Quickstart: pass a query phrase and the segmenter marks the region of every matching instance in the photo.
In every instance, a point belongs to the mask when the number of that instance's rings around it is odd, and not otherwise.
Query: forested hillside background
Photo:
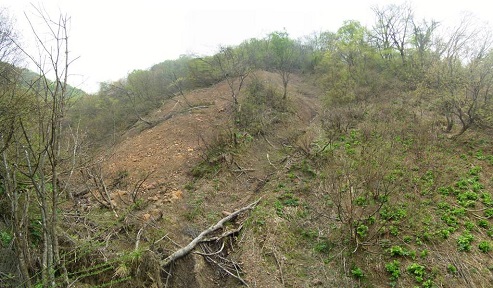
[[[98,92],[90,95],[67,84],[71,66],[68,17],[52,15],[36,10],[44,25],[33,27],[33,38],[40,44],[40,55],[28,55],[18,41],[16,29],[5,9],[0,11],[0,216],[0,282],[2,287],[362,287],[488,287],[493,285],[493,193],[493,56],[491,27],[467,14],[452,28],[430,19],[416,19],[409,4],[373,7],[375,22],[368,28],[356,20],[346,20],[337,31],[327,31],[292,40],[287,31],[275,31],[259,39],[248,39],[236,46],[220,47],[213,56],[186,55],[157,64],[146,70],[136,70],[116,82],[102,83]],[[32,72],[17,66],[20,59],[34,62],[39,71]],[[175,259],[173,253],[194,240],[198,239],[190,251]]]

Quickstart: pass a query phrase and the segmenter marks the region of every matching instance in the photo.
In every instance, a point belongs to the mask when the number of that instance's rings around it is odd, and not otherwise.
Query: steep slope
[[[212,224],[226,211],[231,211],[263,196],[262,189],[272,177],[276,177],[276,169],[284,166],[288,156],[282,150],[300,137],[311,133],[308,128],[318,114],[320,107],[317,92],[297,76],[293,76],[290,92],[289,108],[284,120],[269,128],[268,132],[262,135],[248,135],[242,132],[239,147],[233,149],[231,135],[234,129],[229,87],[224,81],[212,87],[191,92],[168,103],[153,115],[151,119],[167,119],[149,129],[129,131],[125,140],[115,148],[105,162],[105,176],[122,187],[113,191],[112,198],[119,210],[124,210],[132,191],[140,180],[145,180],[138,190],[138,198],[144,202],[144,208],[131,215],[137,226],[152,222],[153,227],[157,226],[159,231],[166,231],[168,237],[178,243],[184,244],[191,240],[193,234]],[[244,262],[246,279],[259,282],[260,287],[274,287],[276,282],[267,275],[260,283],[259,271],[255,264]],[[256,72],[255,78],[271,88],[280,90],[281,84],[278,75],[266,72]],[[204,281],[211,275],[196,275],[203,287],[222,287],[224,280]],[[192,285],[188,282],[184,284],[174,283],[178,287]],[[200,170],[201,165],[205,167],[205,172]],[[247,256],[246,261],[255,261]],[[209,164],[212,171],[207,171]]]
[[[388,100],[388,95],[326,106],[320,104],[322,93],[304,77],[292,75],[287,101],[280,101],[281,84],[278,75],[260,71],[251,77],[241,95],[238,113],[234,114],[227,83],[221,82],[212,87],[191,92],[166,104],[151,117],[157,125],[150,127],[135,127],[104,162],[104,171],[118,215],[117,224],[102,243],[111,243],[114,255],[128,250],[138,260],[124,260],[113,274],[107,274],[95,283],[117,281],[143,287],[242,287],[241,280],[255,287],[408,287],[418,285],[424,287],[490,287],[492,276],[493,199],[492,188],[493,154],[491,136],[482,131],[472,131],[461,139],[450,139],[427,112],[422,100],[403,92]],[[158,262],[177,249],[184,246],[202,231],[233,211],[258,199],[261,203],[248,215],[243,215],[224,229],[241,229],[222,240],[202,245],[193,253],[178,261],[165,273]],[[115,217],[104,207],[99,213],[96,207],[97,222],[107,226]],[[241,281],[225,272],[239,275]]]

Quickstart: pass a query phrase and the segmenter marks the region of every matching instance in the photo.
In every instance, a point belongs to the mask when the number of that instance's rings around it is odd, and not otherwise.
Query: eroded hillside
[[[90,207],[86,217],[98,225],[117,225],[107,236],[106,254],[135,249],[134,260],[120,260],[112,276],[100,273],[99,283],[118,278],[140,286],[197,287],[235,287],[247,284],[253,287],[377,287],[421,285],[425,287],[484,287],[490,283],[492,262],[490,255],[491,235],[491,185],[492,151],[487,135],[475,132],[459,140],[451,140],[438,124],[419,108],[419,102],[409,94],[397,96],[390,102],[378,97],[322,109],[318,92],[308,80],[298,76],[293,77],[285,107],[256,102],[250,93],[279,92],[282,87],[277,75],[258,71],[248,82],[263,85],[261,89],[246,88],[242,94],[241,119],[234,113],[227,84],[223,82],[184,95],[189,105],[179,98],[166,104],[151,116],[158,124],[150,128],[135,127],[102,163],[117,217],[107,208]],[[187,244],[202,231],[235,210],[258,200],[260,204],[250,213],[244,214],[228,228],[236,231],[218,246],[213,243],[199,246],[189,255],[162,271],[159,263],[168,255]],[[217,252],[226,268],[206,257]],[[256,105],[257,114],[248,114],[249,105]],[[239,119],[252,121],[242,126],[234,123]],[[141,273],[144,268],[154,272]],[[233,277],[226,270],[235,272]]]

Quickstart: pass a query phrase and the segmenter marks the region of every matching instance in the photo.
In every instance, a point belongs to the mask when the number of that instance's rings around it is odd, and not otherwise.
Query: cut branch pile
[[[225,244],[223,239],[237,233],[244,227],[240,224],[237,228],[230,231],[223,231],[219,236],[210,236],[215,232],[224,228],[224,224],[233,221],[241,214],[244,212],[254,209],[261,199],[259,199],[254,202],[240,209],[239,209],[223,218],[215,224],[204,230],[184,247],[176,251],[161,261],[160,263],[163,268],[168,266],[175,261],[189,254],[196,246],[200,244],[200,246],[204,252],[197,252],[197,254],[204,256],[209,263],[213,263],[227,274],[237,279],[242,283],[248,287],[247,283],[239,276],[240,269],[239,264],[220,255],[223,251]],[[210,242],[219,243],[220,248],[215,251],[212,250],[209,245],[206,245],[206,242]]]

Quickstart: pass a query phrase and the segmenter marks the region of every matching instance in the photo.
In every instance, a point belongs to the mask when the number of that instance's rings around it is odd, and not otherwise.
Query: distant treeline
[[[373,7],[376,22],[370,27],[364,27],[357,21],[347,21],[335,32],[330,31],[312,34],[301,39],[291,39],[286,31],[273,32],[261,39],[249,39],[239,45],[230,47],[220,47],[216,55],[200,57],[189,55],[157,64],[147,70],[135,70],[126,77],[115,82],[101,84],[98,94],[86,96],[76,102],[70,115],[88,129],[89,140],[100,143],[105,142],[126,129],[171,98],[197,88],[206,87],[223,80],[244,75],[246,71],[264,70],[278,72],[286,87],[291,73],[302,73],[313,78],[316,84],[324,89],[326,104],[347,103],[353,101],[363,101],[371,97],[392,97],[392,93],[412,92],[420,94],[423,100],[433,107],[438,119],[442,119],[448,131],[452,131],[455,124],[460,124],[459,134],[476,124],[486,125],[491,118],[488,113],[490,108],[493,56],[491,49],[491,31],[472,18],[465,18],[454,27],[443,27],[435,20],[416,20],[409,5]]]

